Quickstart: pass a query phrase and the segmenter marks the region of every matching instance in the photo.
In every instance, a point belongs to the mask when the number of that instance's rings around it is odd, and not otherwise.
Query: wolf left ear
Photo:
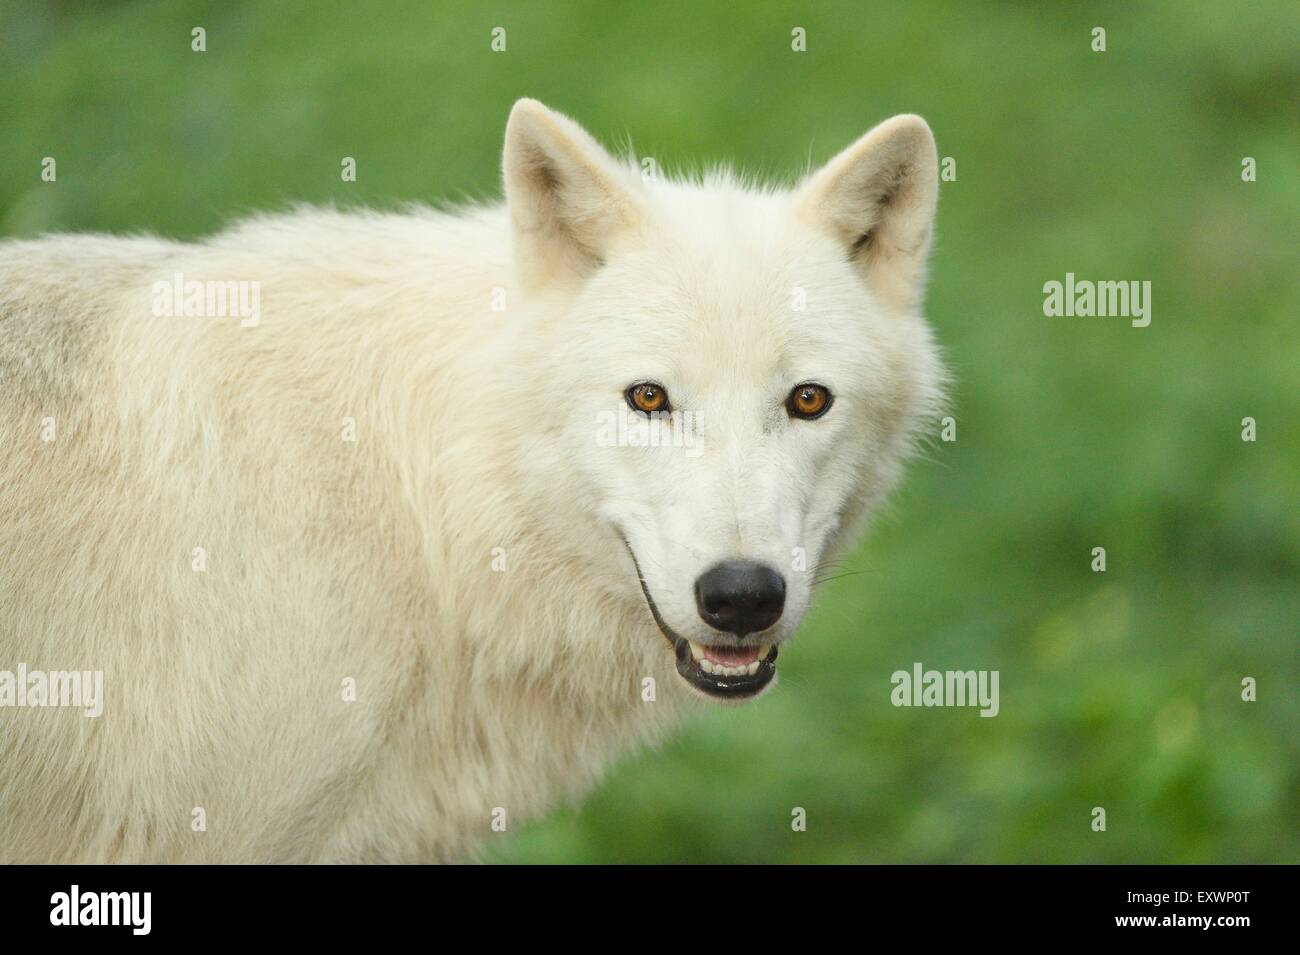
[[[619,166],[593,138],[575,122],[532,99],[521,99],[514,105],[506,129],[503,162],[505,193],[513,226],[516,261],[525,285],[537,287],[549,282],[580,279],[600,265],[611,245],[638,225],[641,209],[633,189],[638,185],[631,169]]]
[[[870,287],[888,304],[905,311],[919,307],[938,191],[938,165],[935,141],[928,125],[921,117],[907,114],[885,120],[843,151],[807,180],[796,197],[797,214],[817,227],[830,231],[843,245],[847,256],[865,271]]]

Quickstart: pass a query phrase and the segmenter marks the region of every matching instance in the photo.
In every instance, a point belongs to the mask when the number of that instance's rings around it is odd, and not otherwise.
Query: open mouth
[[[703,644],[679,636],[664,621],[650,593],[630,543],[624,537],[624,541],[632,558],[646,602],[657,625],[674,650],[677,671],[687,683],[709,696],[721,699],[743,699],[755,696],[771,682],[776,673],[777,648],[773,645],[723,647]]]
[[[732,699],[755,696],[775,677],[778,649],[772,645],[725,647],[704,645],[678,637],[674,644],[677,672],[693,686],[711,696]]]

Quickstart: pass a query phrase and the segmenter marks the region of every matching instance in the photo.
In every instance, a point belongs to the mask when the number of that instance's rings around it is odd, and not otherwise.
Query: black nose
[[[701,616],[711,627],[741,636],[762,631],[773,625],[782,615],[785,596],[785,582],[781,575],[768,566],[748,561],[725,561],[708,570],[697,579],[695,589],[698,610]]]

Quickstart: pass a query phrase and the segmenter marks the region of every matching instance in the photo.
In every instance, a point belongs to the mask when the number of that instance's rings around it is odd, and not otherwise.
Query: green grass
[[[1297,234],[1300,193],[1296,4],[1151,3],[1102,5],[801,3],[182,3],[21,3],[0,10],[0,236],[89,229],[201,236],[242,212],[298,201],[380,204],[495,195],[501,134],[511,101],[530,94],[575,116],[609,144],[633,143],[669,169],[722,161],[787,180],[896,111],[925,114],[958,175],[943,188],[929,309],[956,376],[957,442],[936,444],[850,563],[860,573],[832,582],[782,666],[782,686],[752,707],[703,714],[661,751],[627,760],[584,805],[501,839],[488,858],[515,861],[1031,861],[1300,862],[1300,667],[1300,435]],[[1001,715],[983,720],[972,711],[891,707],[889,674],[912,665],[1001,671]],[[1154,320],[1142,330],[1120,319],[1044,318],[1042,284],[1070,271],[1082,278],[1151,280]],[[491,27],[507,27],[508,52],[490,52]],[[340,181],[341,157],[357,157],[359,181]],[[58,183],[40,182],[42,157],[58,159]],[[1243,676],[1259,680],[1259,702],[1240,701]],[[1107,573],[1090,572],[1092,547],[1107,547]],[[1108,52],[1090,50],[1091,27],[1107,28]],[[808,52],[790,51],[791,27],[807,29]],[[192,27],[206,27],[208,52],[190,51]],[[1091,807],[1107,809],[1107,832],[1090,831]],[[1258,420],[1258,442],[1239,439],[1244,416]],[[1258,182],[1241,181],[1242,157],[1257,159]],[[791,832],[792,808],[807,810],[807,832]]]

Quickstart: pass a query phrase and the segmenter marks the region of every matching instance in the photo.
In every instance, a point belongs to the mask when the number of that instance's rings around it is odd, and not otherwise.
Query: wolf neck
[[[617,759],[659,739],[677,722],[683,707],[672,659],[643,609],[605,595],[583,563],[566,554],[544,528],[526,520],[530,504],[504,476],[529,473],[512,468],[493,469],[469,446],[451,460],[444,458],[433,487],[473,487],[478,510],[465,516],[426,507],[426,546],[432,580],[458,579],[458,589],[434,595],[439,618],[432,636],[443,646],[435,652],[451,669],[441,669],[424,696],[428,725],[453,728],[454,739],[427,772],[455,772],[482,781],[473,796],[492,794],[490,803],[465,805],[465,829],[481,828],[489,808],[507,808],[511,827],[588,793]],[[472,568],[450,575],[452,567]]]
[[[483,775],[521,807],[546,805],[587,790],[618,755],[657,738],[676,721],[685,698],[670,652],[643,605],[612,593],[608,578],[619,565],[605,559],[604,544],[584,502],[559,475],[563,457],[540,433],[539,419],[520,407],[504,369],[518,366],[514,352],[527,350],[528,342],[506,332],[484,329],[476,318],[471,332],[451,321],[419,348],[392,342],[372,359],[378,364],[369,398],[400,431],[382,445],[385,459],[375,463],[391,473],[402,508],[418,529],[432,615],[424,635],[432,666],[419,698],[426,725],[456,728],[439,757],[440,773],[455,761],[465,761],[464,771]]]

